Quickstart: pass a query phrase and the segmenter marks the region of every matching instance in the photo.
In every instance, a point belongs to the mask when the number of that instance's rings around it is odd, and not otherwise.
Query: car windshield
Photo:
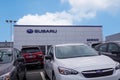
[[[39,52],[39,48],[23,48],[22,51],[22,53],[30,53]]]
[[[81,57],[94,56],[98,55],[98,53],[93,49],[85,45],[70,45],[68,46],[58,46],[55,48],[55,52],[56,58],[63,59],[68,58]]]
[[[10,53],[12,52],[6,49],[2,50],[0,50],[0,64],[3,63],[8,63],[12,61],[13,55],[14,54]]]

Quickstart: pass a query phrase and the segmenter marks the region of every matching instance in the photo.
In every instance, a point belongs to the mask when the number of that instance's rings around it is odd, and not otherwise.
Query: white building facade
[[[86,43],[88,44],[93,43],[100,42],[104,39],[101,38],[103,38],[102,33],[102,26],[84,26],[64,25],[66,26],[62,25],[14,25],[14,46],[19,49],[20,49],[24,46],[39,45],[45,46],[50,45],[58,44],[71,43]]]
[[[112,35],[106,36],[106,41],[120,41],[120,33],[117,33]]]

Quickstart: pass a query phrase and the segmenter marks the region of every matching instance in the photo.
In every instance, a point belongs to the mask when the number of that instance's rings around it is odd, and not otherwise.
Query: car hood
[[[100,69],[111,68],[115,68],[116,62],[114,61],[110,58],[106,56],[102,55],[98,56],[94,56],[88,57],[80,57],[74,58],[62,59],[58,59],[56,60],[58,64],[56,65],[63,67],[74,69],[80,71],[91,70]]]
[[[7,63],[3,64],[0,64],[0,76],[5,74],[11,70],[12,70],[13,66],[11,63]]]

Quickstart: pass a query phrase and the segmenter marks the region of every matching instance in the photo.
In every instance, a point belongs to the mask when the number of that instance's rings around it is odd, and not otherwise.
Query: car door
[[[47,73],[47,75],[50,77],[48,78],[52,78],[52,73],[53,67],[52,69],[53,59],[53,47],[50,47],[48,52],[49,53],[45,54],[52,57],[52,59],[45,59],[45,69]]]
[[[120,48],[117,44],[113,43],[109,43],[108,46],[108,51],[111,55],[109,56],[114,60],[120,62],[120,58],[119,53],[120,55],[119,51],[120,53]]]
[[[22,56],[19,50],[15,49],[14,53],[15,55],[15,64],[17,71],[18,77],[19,75],[19,80],[22,80],[25,75],[25,65],[24,61],[18,61],[19,58],[22,58]]]

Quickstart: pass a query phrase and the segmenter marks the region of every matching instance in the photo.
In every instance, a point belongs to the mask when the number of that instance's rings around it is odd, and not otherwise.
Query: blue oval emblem
[[[33,30],[32,29],[28,29],[27,32],[28,33],[33,33]]]

